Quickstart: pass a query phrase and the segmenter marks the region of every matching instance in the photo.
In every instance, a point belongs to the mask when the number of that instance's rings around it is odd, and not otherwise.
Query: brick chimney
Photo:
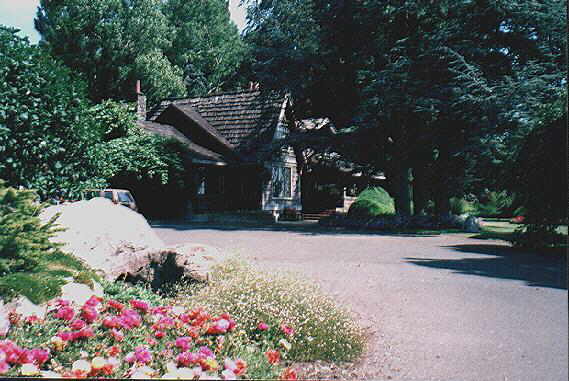
[[[137,80],[136,84],[137,104],[136,110],[137,116],[138,121],[142,121],[146,120],[146,97],[141,91],[141,87],[140,80]]]

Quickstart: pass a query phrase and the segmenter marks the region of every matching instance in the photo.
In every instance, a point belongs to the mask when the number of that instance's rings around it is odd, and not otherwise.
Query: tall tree
[[[167,51],[167,55],[172,63],[183,69],[184,80],[187,87],[188,94],[196,96],[222,90],[232,89],[235,85],[237,71],[245,54],[245,47],[236,26],[230,18],[228,0],[201,0],[197,1],[175,0],[166,0],[163,6],[163,11],[172,26],[174,39],[171,46]]]
[[[36,190],[41,197],[56,196],[62,191],[67,195],[71,192],[76,191],[83,185],[100,185],[103,180],[94,176],[95,166],[86,153],[91,147],[99,142],[104,131],[84,117],[89,106],[83,82],[73,79],[72,72],[36,45],[31,47],[27,39],[18,38],[15,30],[0,26],[0,177],[13,187],[21,186]]]
[[[108,98],[128,100],[134,96],[134,85],[137,78],[142,80],[144,89],[152,103],[165,96],[177,96],[186,94],[182,79],[182,70],[171,64],[163,53],[171,46],[173,34],[167,19],[161,11],[161,1],[157,0],[41,0],[36,19],[35,24],[42,37],[41,44],[47,47],[68,66],[74,71],[82,74],[88,85],[90,97],[97,102]]]

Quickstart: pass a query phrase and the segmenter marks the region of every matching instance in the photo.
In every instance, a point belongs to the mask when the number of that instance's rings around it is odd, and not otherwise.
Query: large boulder
[[[57,222],[66,230],[59,231],[52,241],[63,243],[62,250],[68,252],[84,261],[90,267],[99,271],[104,278],[113,281],[119,279],[135,282],[142,281],[150,284],[157,289],[164,283],[174,281],[184,277],[199,280],[206,280],[213,264],[225,257],[218,249],[204,245],[190,244],[174,247],[166,247],[154,232],[143,216],[126,207],[114,204],[109,200],[102,198],[95,198],[90,200],[54,206],[45,209],[40,217],[46,221],[60,213]]]

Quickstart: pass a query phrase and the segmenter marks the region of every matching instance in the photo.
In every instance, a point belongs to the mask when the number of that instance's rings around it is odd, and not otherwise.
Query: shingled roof
[[[169,125],[157,123],[149,121],[138,121],[137,124],[144,130],[151,133],[165,137],[174,139],[182,144],[189,152],[191,156],[199,160],[203,160],[217,164],[225,164],[224,158],[221,154],[214,152],[206,148],[194,143],[174,127]]]
[[[178,109],[187,113],[193,117],[196,111],[204,119],[227,141],[236,152],[249,156],[255,156],[260,147],[271,142],[277,124],[286,100],[285,96],[276,92],[254,90],[252,91],[242,91],[225,93],[195,98],[166,100],[149,112],[148,119],[154,121],[171,105],[175,105]]]

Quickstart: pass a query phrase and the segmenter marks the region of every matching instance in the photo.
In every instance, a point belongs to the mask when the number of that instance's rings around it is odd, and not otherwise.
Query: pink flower
[[[215,358],[215,356],[212,350],[209,348],[205,346],[199,347],[198,354],[204,358]]]
[[[192,342],[192,338],[190,337],[178,337],[175,342],[176,347],[180,348],[183,351],[187,351],[190,347]]]
[[[84,321],[80,319],[74,319],[69,326],[72,329],[79,330],[85,327],[86,325],[85,321]]]
[[[56,318],[68,321],[70,321],[74,318],[75,314],[75,313],[72,307],[66,306],[62,306],[64,307],[59,308],[55,315]]]
[[[123,311],[119,317],[119,321],[122,328],[129,329],[140,326],[142,322],[142,320],[140,316],[136,311],[131,309],[128,309]]]
[[[88,323],[90,323],[94,322],[97,318],[98,314],[95,308],[87,305],[82,308],[82,312],[81,315],[84,320]]]
[[[46,350],[37,348],[33,348],[31,352],[32,355],[35,363],[39,366],[40,366],[46,362],[49,358],[50,351]]]
[[[134,363],[136,361],[136,357],[134,352],[130,352],[125,356],[124,360],[129,363]]]
[[[10,367],[7,362],[0,362],[0,375],[7,373],[9,371]]]
[[[93,328],[89,327],[87,327],[76,332],[78,340],[79,339],[83,339],[90,338],[94,336],[94,333]]]
[[[290,327],[284,324],[283,323],[280,327],[283,333],[288,336],[292,336],[293,335],[295,331]]]
[[[148,312],[149,308],[149,304],[144,301],[140,300],[131,300],[130,303],[130,305],[134,308],[139,310],[144,313]]]
[[[262,322],[260,322],[257,327],[260,331],[265,331],[269,329],[269,327],[266,323]]]
[[[84,304],[84,306],[94,307],[98,306],[101,302],[101,299],[98,297],[94,295],[92,295]]]
[[[116,341],[121,342],[124,340],[124,334],[119,330],[113,329],[112,328],[111,333],[113,337]]]
[[[152,356],[151,352],[144,346],[140,346],[135,348],[135,352],[134,353],[137,361],[144,364],[148,363],[152,361]]]
[[[185,367],[189,367],[188,366],[199,362],[200,358],[198,354],[187,351],[186,351],[179,354],[176,359],[177,363]]]
[[[154,324],[151,328],[154,330],[166,330],[171,328],[175,326],[175,320],[169,317],[161,317],[158,322]]]
[[[150,308],[150,313],[154,315],[158,315],[167,316],[171,309],[171,307],[169,306],[156,306],[158,307],[154,307]]]
[[[65,307],[70,305],[70,301],[68,300],[61,299],[57,299],[56,302],[56,304],[60,307]]]
[[[65,331],[63,332],[58,332],[56,336],[60,338],[64,341],[72,341],[73,339],[73,332]]]

